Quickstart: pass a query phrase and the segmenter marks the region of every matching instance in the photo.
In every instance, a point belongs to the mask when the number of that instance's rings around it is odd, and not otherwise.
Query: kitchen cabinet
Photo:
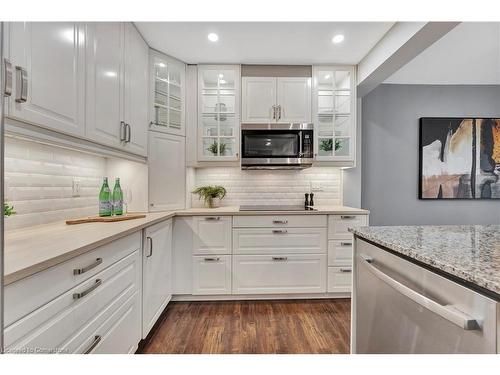
[[[311,77],[242,77],[242,123],[311,123]]]
[[[193,222],[193,254],[196,255],[221,254],[231,254],[231,239],[232,221],[230,216],[195,216],[192,218]]]
[[[13,95],[9,98],[8,113],[9,117],[30,123],[63,133],[76,136],[84,136],[85,130],[85,28],[83,23],[69,22],[14,22],[8,24],[9,46],[6,54],[15,68]]]
[[[193,288],[192,295],[226,295],[231,294],[231,255],[218,255],[216,256],[193,256],[193,263],[192,267],[193,271],[193,280],[192,282]]]
[[[149,190],[149,201],[150,211],[161,211],[175,209],[181,209],[185,207],[185,190],[186,178],[185,155],[185,137],[162,133],[154,131],[149,132],[148,168],[149,182],[148,186]]]
[[[356,102],[355,87],[355,71],[353,66],[313,66],[313,120],[315,128],[315,157],[317,161],[343,162],[347,166],[354,166],[355,157],[356,115],[355,106]]]
[[[185,136],[185,120],[184,116],[185,98],[185,80],[186,68],[184,63],[153,50],[150,50],[150,129],[153,130],[170,134]]]
[[[147,228],[144,232],[143,251],[143,313],[142,338],[146,337],[167,305],[171,298],[172,292],[172,219],[166,221]]]
[[[236,65],[198,65],[198,161],[236,161],[239,157],[240,91],[240,67]]]
[[[87,107],[86,136],[96,142],[121,149],[125,151],[143,156],[147,156],[148,100],[148,87],[147,83],[148,67],[148,47],[132,23],[104,22],[87,24],[88,43],[87,48]]]

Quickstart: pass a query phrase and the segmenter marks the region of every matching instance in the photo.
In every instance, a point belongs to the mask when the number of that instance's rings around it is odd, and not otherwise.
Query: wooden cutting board
[[[102,222],[116,222],[144,218],[147,216],[144,214],[125,214],[127,215],[113,216],[102,217],[96,216],[92,216],[84,218],[68,220],[66,222],[67,225],[71,225],[87,223]]]

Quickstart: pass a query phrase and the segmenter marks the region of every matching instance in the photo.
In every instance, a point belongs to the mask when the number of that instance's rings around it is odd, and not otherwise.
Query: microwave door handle
[[[303,153],[303,131],[299,132],[299,155],[298,153],[299,158],[302,158],[304,154]]]

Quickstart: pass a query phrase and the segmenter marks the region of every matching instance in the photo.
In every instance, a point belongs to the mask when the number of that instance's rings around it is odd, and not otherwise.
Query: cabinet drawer
[[[352,276],[352,266],[346,267],[328,267],[328,292],[342,292],[344,293],[351,292]]]
[[[346,240],[332,240],[328,241],[328,266],[352,266],[353,248],[353,244],[352,240]]]
[[[328,232],[328,239],[343,238],[351,238],[352,234],[348,230],[348,228],[353,227],[357,227],[364,226],[368,225],[368,219],[367,215],[329,215]]]
[[[5,296],[5,325],[8,326],[72,288],[93,276],[107,267],[128,255],[141,248],[141,233],[138,232],[115,241],[41,272],[8,285],[4,288]],[[76,275],[74,270],[85,271]]]
[[[107,311],[112,312],[136,292],[140,291],[141,269],[141,251],[137,251],[88,280],[75,287],[27,316],[6,328],[5,333],[5,341],[8,348],[15,351],[22,350],[37,350],[52,351],[62,349],[67,341],[71,339],[79,330],[97,317],[102,316],[101,321],[108,315]]]
[[[326,235],[326,228],[289,228],[285,229],[267,228],[235,228],[233,231],[233,248],[235,254],[294,254],[314,253],[312,254],[326,253],[327,240]]]
[[[193,262],[192,266],[193,274],[193,288],[192,295],[206,295],[231,294],[231,255],[214,255],[212,256],[193,256]]]
[[[327,215],[320,215],[310,214],[308,215],[272,215],[238,216],[234,216],[233,221],[233,227],[303,227],[301,228],[310,227],[327,227]]]
[[[286,293],[321,293],[326,291],[326,255],[322,254],[300,255],[280,255],[275,256],[269,255],[265,256],[261,255],[237,255],[233,256],[233,294],[263,294]]]
[[[195,216],[193,219],[193,255],[216,254],[231,254],[231,232],[232,228],[230,216]]]

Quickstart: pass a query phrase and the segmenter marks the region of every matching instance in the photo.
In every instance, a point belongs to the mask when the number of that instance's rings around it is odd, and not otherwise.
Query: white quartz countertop
[[[315,211],[240,211],[238,206],[212,208],[194,208],[183,210],[147,213],[145,218],[119,222],[99,223],[90,223],[74,225],[66,225],[64,221],[9,231],[5,232],[4,281],[6,285],[39,272],[87,252],[107,243],[175,216],[222,215],[292,215],[299,214],[303,215],[334,214],[369,214],[366,210],[342,206],[318,206]]]

